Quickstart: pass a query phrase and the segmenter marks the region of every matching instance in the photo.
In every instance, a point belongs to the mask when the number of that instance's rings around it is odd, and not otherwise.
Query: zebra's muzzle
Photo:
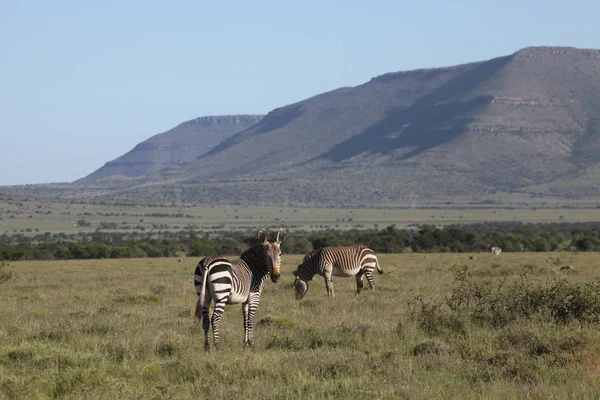
[[[280,277],[280,274],[271,274],[271,279],[273,283],[277,283]]]

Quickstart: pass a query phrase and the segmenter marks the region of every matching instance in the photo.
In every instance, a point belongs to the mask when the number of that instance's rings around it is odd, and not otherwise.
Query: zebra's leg
[[[360,293],[364,286],[363,283],[363,278],[364,274],[365,274],[363,270],[361,270],[355,275],[356,279],[357,288],[356,295],[360,294]]]
[[[325,268],[324,275],[325,283],[327,292],[329,297],[335,297],[334,292],[334,290],[332,280],[332,266],[329,266]]]
[[[209,351],[210,349],[209,334],[210,324],[209,307],[211,300],[208,295],[203,306],[202,310],[199,310],[200,306],[200,298],[198,301],[196,312],[197,317],[200,312],[201,314],[201,318],[203,327],[204,335],[204,345],[205,351]]]
[[[364,275],[365,275],[369,284],[371,291],[375,290],[375,283],[373,275],[373,270],[371,269],[365,269]]]
[[[248,346],[253,346],[253,332],[255,324],[255,315],[259,306],[261,291],[255,292],[250,293],[250,296],[248,308],[248,323],[246,333],[246,340],[245,344]]]
[[[248,340],[249,322],[248,314],[249,310],[249,300],[248,300],[242,304],[242,308],[244,327],[244,344],[247,344]]]
[[[221,302],[215,303],[215,306],[212,317],[213,338],[215,349],[218,349],[220,342],[219,330],[220,324],[221,319],[224,312],[224,308],[226,303],[227,302],[223,301]]]

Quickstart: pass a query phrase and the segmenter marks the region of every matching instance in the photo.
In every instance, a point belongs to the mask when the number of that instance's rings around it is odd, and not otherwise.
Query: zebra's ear
[[[266,233],[261,230],[259,230],[258,233],[258,238],[262,244],[267,243],[268,239]]]
[[[298,273],[297,270],[296,270],[292,271],[292,272],[294,276],[297,276]]]
[[[276,241],[278,243],[279,243],[284,240],[285,234],[284,228],[280,228],[280,229],[277,234]]]

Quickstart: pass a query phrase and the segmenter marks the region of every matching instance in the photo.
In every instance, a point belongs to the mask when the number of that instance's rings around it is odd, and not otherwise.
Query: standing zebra
[[[205,341],[204,346],[206,351],[210,350],[209,337],[209,328],[212,321],[214,345],[217,349],[220,341],[219,332],[220,321],[224,312],[225,304],[242,304],[245,335],[243,344],[251,346],[253,342],[254,317],[259,305],[260,297],[266,277],[270,274],[271,280],[276,284],[280,277],[281,255],[280,244],[284,236],[283,227],[277,233],[276,241],[269,241],[266,234],[262,231],[258,231],[258,237],[261,243],[245,251],[238,260],[230,261],[223,257],[205,257],[198,264],[195,271],[195,288],[199,297],[195,314],[198,319],[202,319]],[[216,302],[211,320],[209,320],[209,308],[211,301]]]
[[[373,275],[373,271],[376,267],[379,273],[383,274],[374,251],[362,245],[356,245],[352,246],[326,247],[309,253],[304,257],[303,261],[293,273],[296,276],[294,284],[297,299],[301,299],[305,295],[308,290],[308,283],[316,273],[324,277],[327,291],[330,297],[334,297],[334,292],[332,280],[332,276],[348,277],[355,275],[357,287],[356,295],[360,293],[363,287],[363,277],[365,275],[372,291],[375,285]]]

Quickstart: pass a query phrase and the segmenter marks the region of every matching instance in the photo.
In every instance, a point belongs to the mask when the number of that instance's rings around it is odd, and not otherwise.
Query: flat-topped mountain
[[[81,182],[89,182],[111,177],[138,177],[158,171],[168,166],[179,164],[196,159],[209,151],[222,141],[239,132],[257,123],[262,119],[264,115],[226,115],[224,116],[208,116],[196,118],[185,122],[165,132],[153,136],[147,140],[136,145],[132,150],[112,161],[107,162],[104,166],[81,180]]]
[[[184,134],[193,128],[187,122],[176,128],[182,130],[177,140],[161,142],[158,135],[86,178],[87,193],[149,201],[178,200],[231,203],[347,205],[391,205],[422,204],[443,199],[465,202],[519,195],[569,200],[600,198],[600,103],[600,51],[562,47],[535,47],[520,50],[511,55],[455,66],[383,74],[359,86],[341,88],[279,108],[242,126],[232,124],[229,137]],[[102,181],[102,190],[92,190],[98,180],[118,173],[136,178],[111,186],[109,180]],[[125,173],[119,169],[123,160],[132,160],[136,173]],[[143,169],[144,161],[160,166]]]

